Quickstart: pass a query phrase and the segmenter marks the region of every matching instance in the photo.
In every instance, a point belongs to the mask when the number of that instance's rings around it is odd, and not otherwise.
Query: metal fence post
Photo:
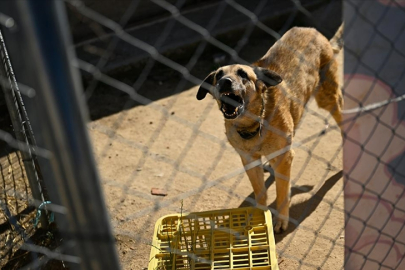
[[[67,208],[67,215],[57,222],[65,238],[74,240],[73,253],[81,257],[80,269],[119,269],[118,257],[116,251],[99,179],[91,149],[85,123],[85,109],[83,101],[79,98],[82,92],[79,74],[70,64],[70,59],[74,59],[74,52],[70,41],[64,1],[49,1],[10,1],[0,4],[14,15],[19,31],[15,34],[9,34],[7,41],[10,45],[10,55],[12,62],[23,59],[24,65],[18,65],[22,70],[15,70],[19,75],[19,81],[35,89],[36,93],[35,102],[35,112],[37,119],[32,124],[35,132],[39,129],[41,138],[37,138],[38,145],[47,149],[51,152],[46,168],[43,172],[45,183],[49,191],[50,200],[61,204]]]

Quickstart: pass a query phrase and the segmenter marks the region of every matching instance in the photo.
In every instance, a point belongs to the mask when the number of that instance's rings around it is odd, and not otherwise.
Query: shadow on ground
[[[313,194],[310,198],[297,204],[291,205],[290,208],[290,219],[295,222],[290,221],[288,229],[284,232],[280,234],[275,234],[275,239],[276,243],[280,242],[283,239],[289,234],[295,230],[302,222],[314,212],[321,202],[328,191],[341,179],[343,175],[343,171],[339,171],[328,179],[325,182],[317,192]],[[310,192],[313,188],[313,186],[305,185],[300,186],[295,186],[291,188],[291,197],[306,192]],[[265,185],[267,189],[274,183],[275,179],[273,170],[271,168],[265,170],[270,171],[270,175],[265,182]],[[249,201],[255,200],[253,191],[242,203],[239,207],[243,207],[252,206],[252,205]],[[267,207],[270,209],[276,210],[276,202],[275,200]]]

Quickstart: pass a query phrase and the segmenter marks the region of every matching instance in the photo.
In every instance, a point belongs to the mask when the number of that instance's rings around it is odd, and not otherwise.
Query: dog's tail
[[[343,39],[344,23],[342,23],[336,32],[334,36],[330,39],[330,43],[333,49],[334,53],[339,53],[342,48],[344,43]]]

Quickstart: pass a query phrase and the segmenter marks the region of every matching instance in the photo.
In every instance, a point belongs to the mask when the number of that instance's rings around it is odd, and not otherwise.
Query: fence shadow
[[[341,179],[343,175],[343,171],[341,170],[326,180],[319,190],[308,199],[297,204],[290,206],[290,218],[297,221],[298,223],[297,225],[301,224],[302,222],[314,212],[321,202],[328,191],[337,183],[339,179]],[[281,240],[296,229],[296,226],[290,222],[288,229],[284,233],[275,235],[275,239],[276,243],[280,242]],[[269,205],[269,208],[275,209],[276,204],[275,201]]]
[[[36,268],[33,264],[29,269],[51,269],[55,270],[64,269],[69,269],[63,261],[52,258],[47,257],[46,255],[34,252],[28,250],[22,247],[13,253],[8,254],[11,256],[7,259],[7,263],[0,269],[5,270],[13,270],[22,268],[28,264],[33,263],[37,260],[38,265]],[[57,228],[55,223],[52,223],[48,229],[38,228],[35,232],[29,239],[25,239],[25,242],[31,245],[45,246],[51,250],[54,250],[62,244],[62,238]]]
[[[329,178],[325,182],[319,190],[308,199],[299,203],[290,206],[290,218],[297,221],[299,226],[300,224],[315,211],[328,191],[341,179],[343,175],[343,171],[341,170]],[[302,186],[295,186],[291,188],[291,197],[306,192],[310,192],[314,186],[304,185]],[[296,229],[296,226],[290,222],[288,229],[284,232],[280,234],[275,234],[275,239],[276,243],[280,242],[281,240]],[[270,176],[266,179],[265,184],[267,190],[275,181],[274,173],[271,168],[265,168],[265,171],[270,171]],[[239,207],[243,207],[252,206],[248,199],[249,198],[254,199],[254,193],[252,192],[247,198],[247,199],[243,201]],[[270,209],[276,209],[276,202],[275,200],[267,207]]]

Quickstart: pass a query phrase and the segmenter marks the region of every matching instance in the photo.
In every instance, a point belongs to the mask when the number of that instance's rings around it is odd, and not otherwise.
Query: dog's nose
[[[232,91],[232,82],[231,78],[227,77],[225,78],[223,78],[218,81],[219,93],[226,92]]]

